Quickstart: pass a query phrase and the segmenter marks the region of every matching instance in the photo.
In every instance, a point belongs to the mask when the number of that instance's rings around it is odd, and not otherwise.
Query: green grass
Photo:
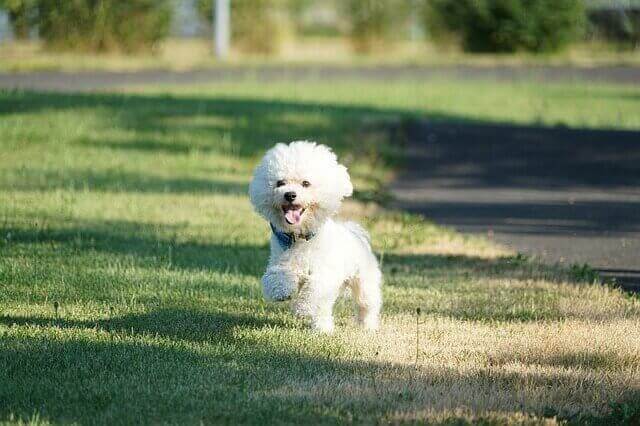
[[[546,420],[634,421],[640,384],[640,301],[618,290],[585,282],[584,272],[540,265],[478,238],[465,237],[416,217],[364,202],[379,195],[401,161],[402,132],[385,130],[417,115],[436,120],[499,122],[590,128],[640,129],[640,89],[610,86],[467,83],[449,81],[380,83],[342,82],[267,83],[249,82],[190,88],[146,88],[127,93],[67,94],[0,92],[0,421],[46,423],[327,423],[389,421],[536,423]],[[377,335],[364,334],[353,323],[350,304],[342,300],[337,309],[338,329],[334,336],[318,336],[290,314],[286,306],[264,303],[258,282],[268,255],[268,226],[253,213],[245,193],[252,169],[262,152],[276,141],[310,138],[334,146],[355,177],[358,201],[346,204],[344,215],[361,220],[370,231],[385,274],[383,327]]]

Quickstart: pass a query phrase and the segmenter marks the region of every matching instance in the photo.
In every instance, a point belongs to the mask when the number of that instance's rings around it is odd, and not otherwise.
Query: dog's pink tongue
[[[291,209],[285,212],[285,218],[289,224],[297,224],[300,222],[301,216],[301,210],[295,210]]]

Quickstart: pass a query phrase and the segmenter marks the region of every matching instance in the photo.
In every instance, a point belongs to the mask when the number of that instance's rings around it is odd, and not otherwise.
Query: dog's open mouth
[[[281,206],[282,208],[286,222],[291,225],[295,225],[300,223],[302,216],[306,210],[301,205],[293,204],[286,204]]]

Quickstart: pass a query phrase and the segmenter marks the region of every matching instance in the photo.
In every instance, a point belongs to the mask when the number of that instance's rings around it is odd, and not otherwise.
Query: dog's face
[[[328,147],[311,142],[298,141],[287,144],[278,144],[267,152],[255,171],[249,190],[250,199],[257,212],[283,232],[299,234],[313,233],[325,220],[339,209],[342,199],[352,194],[353,188],[346,168],[338,163],[335,155]]]

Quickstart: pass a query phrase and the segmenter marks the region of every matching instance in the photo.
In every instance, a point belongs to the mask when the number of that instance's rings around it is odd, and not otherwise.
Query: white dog
[[[335,302],[344,287],[349,287],[358,307],[358,319],[366,329],[377,329],[382,301],[381,288],[382,276],[377,260],[372,251],[366,231],[356,223],[335,221],[333,217],[340,207],[343,198],[352,195],[353,188],[346,167],[338,164],[336,156],[328,147],[305,141],[297,141],[289,144],[278,144],[267,152],[255,171],[249,190],[251,201],[257,212],[269,222],[272,230],[270,259],[262,280],[263,292],[267,300],[282,301],[293,297],[295,292],[294,310],[297,314],[311,317],[314,328],[322,332],[332,332],[334,325],[332,311]]]

